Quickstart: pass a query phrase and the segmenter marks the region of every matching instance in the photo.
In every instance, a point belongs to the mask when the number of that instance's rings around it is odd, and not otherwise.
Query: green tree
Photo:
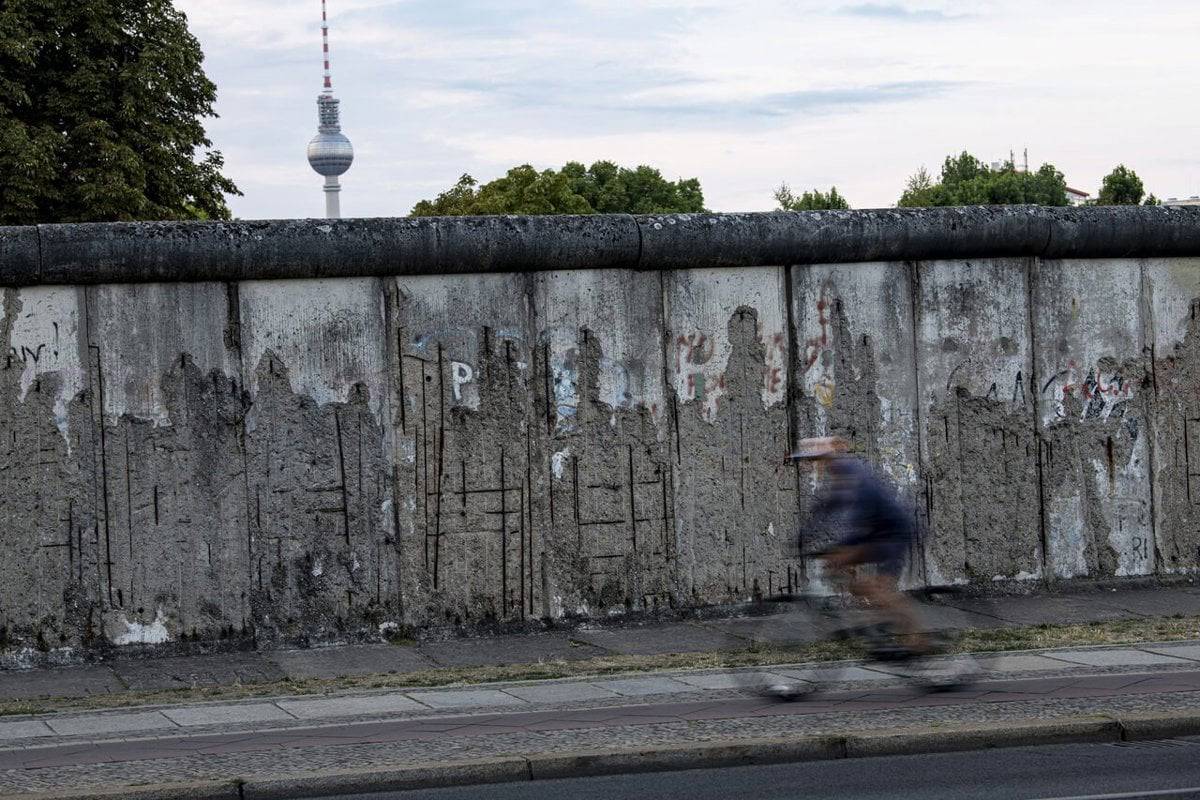
[[[1096,205],[1137,205],[1141,203],[1144,195],[1144,187],[1142,181],[1133,170],[1129,169],[1122,164],[1117,166],[1107,175],[1103,178]]]
[[[607,161],[598,161],[589,167],[577,162],[569,162],[560,170],[548,169],[539,172],[528,164],[512,168],[502,177],[479,186],[471,175],[463,175],[455,185],[433,199],[419,201],[410,212],[414,216],[435,216],[506,214],[678,213],[703,211],[703,195],[698,179],[666,180],[657,169],[645,166],[628,169]]]
[[[185,16],[167,0],[4,0],[0,5],[0,175],[0,224],[158,219],[229,218],[226,194],[241,194],[222,172],[223,158],[205,135],[202,119],[213,116],[216,87],[203,73],[201,46],[188,30]]]
[[[1062,174],[1052,164],[1044,164],[1034,172],[1019,171],[1010,159],[995,170],[965,151],[956,156],[948,156],[943,163],[939,181],[935,183],[923,166],[908,181],[905,190],[897,205],[903,207],[974,205],[1033,204],[1055,206],[1067,206],[1066,185]]]
[[[831,209],[849,209],[850,205],[846,199],[838,193],[836,187],[831,187],[827,194],[818,189],[806,191],[801,195],[796,196],[786,183],[782,183],[775,191],[773,195],[779,206],[779,210],[792,211],[826,210]]]

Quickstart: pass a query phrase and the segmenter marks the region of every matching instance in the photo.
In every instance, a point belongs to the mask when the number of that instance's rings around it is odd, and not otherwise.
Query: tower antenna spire
[[[317,97],[318,113],[318,133],[308,144],[307,157],[311,167],[325,178],[323,189],[325,194],[327,218],[335,219],[340,217],[340,187],[339,176],[347,172],[353,161],[353,149],[349,140],[341,131],[339,101],[333,94],[329,55],[327,1],[322,0],[323,90]]]
[[[323,52],[324,74],[324,89],[331,92],[332,88],[330,62],[329,49],[327,7],[326,0],[322,0],[322,36]]]

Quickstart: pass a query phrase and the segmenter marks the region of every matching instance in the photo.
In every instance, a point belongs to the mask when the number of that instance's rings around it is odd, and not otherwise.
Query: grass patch
[[[684,670],[768,666],[790,663],[839,660],[859,657],[862,653],[850,643],[828,641],[802,645],[757,644],[745,650],[656,655],[611,655],[576,661],[554,661],[474,667],[438,668],[406,673],[368,675],[329,679],[291,679],[268,683],[136,692],[92,696],[0,701],[0,715],[21,715],[71,710],[76,711],[111,709],[144,705],[175,704],[288,695],[307,695],[383,689],[405,689],[532,680]],[[1041,625],[1018,628],[974,629],[961,633],[950,646],[953,652],[986,652],[1175,641],[1200,638],[1200,616],[1178,616],[1069,625]]]

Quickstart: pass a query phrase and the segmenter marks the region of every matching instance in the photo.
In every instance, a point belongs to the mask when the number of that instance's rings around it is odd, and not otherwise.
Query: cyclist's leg
[[[845,541],[822,556],[823,574],[838,591],[847,592],[861,604],[866,598],[859,593],[856,587],[856,576],[859,566],[869,562],[869,548],[860,542]]]
[[[903,567],[907,541],[900,539],[880,540],[873,549],[870,559],[877,567],[875,575],[861,574],[854,579],[851,589],[856,595],[865,599],[891,620],[895,626],[900,643],[914,652],[926,652],[929,648],[929,641],[922,628],[915,604],[898,587],[898,579]]]

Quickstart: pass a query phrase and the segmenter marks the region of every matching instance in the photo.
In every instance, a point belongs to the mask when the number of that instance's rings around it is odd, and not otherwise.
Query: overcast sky
[[[908,175],[923,164],[935,172],[946,154],[966,149],[990,162],[1028,149],[1031,166],[1050,161],[1065,173],[1068,184],[1094,194],[1104,173],[1124,162],[1160,197],[1200,195],[1200,0],[1011,0],[936,2],[775,0],[329,0],[334,89],[342,101],[343,129],[355,146],[356,162],[343,179],[342,208],[344,216],[396,216],[451,185],[465,171],[484,182],[523,162],[542,168],[601,159],[659,167],[667,177],[699,177],[709,209],[724,211],[770,209],[772,189],[784,180],[796,188],[836,185],[855,207],[893,206]],[[244,197],[232,200],[234,214],[245,219],[323,215],[321,180],[307,165],[304,148],[316,129],[315,99],[321,87],[320,0],[176,0],[204,47],[207,73],[218,85],[220,118],[207,125]]]

